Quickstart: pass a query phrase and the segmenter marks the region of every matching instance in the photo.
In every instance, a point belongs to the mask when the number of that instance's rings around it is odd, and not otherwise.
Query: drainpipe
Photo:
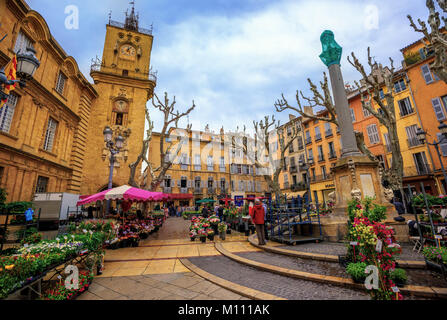
[[[410,93],[411,98],[416,111],[416,112],[421,129],[425,131],[424,127],[423,127],[421,119],[416,102],[414,97],[413,90],[411,86],[411,82],[409,79],[407,72],[405,72],[405,74]],[[434,176],[434,180],[435,180],[439,195],[441,192],[439,184],[436,178],[435,170],[436,170],[432,154],[431,153],[429,145],[426,145],[427,149],[432,165]]]

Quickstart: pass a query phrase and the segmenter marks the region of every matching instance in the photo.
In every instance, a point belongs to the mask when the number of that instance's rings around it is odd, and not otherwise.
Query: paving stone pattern
[[[191,262],[207,272],[232,282],[257,290],[291,300],[369,300],[369,295],[361,291],[340,287],[291,278],[261,271],[251,267],[242,265],[227,258],[222,256],[217,256],[213,257],[197,257],[189,259]]]
[[[96,278],[88,291],[76,300],[249,300],[228,290],[222,288],[190,272],[187,273],[178,273],[155,275],[148,275],[124,277],[104,278]]]
[[[346,245],[343,243],[335,243],[324,242],[320,243],[307,243],[301,244],[294,246],[280,246],[279,248],[290,250],[300,251],[304,252],[324,254],[335,255],[342,255],[346,254]],[[402,244],[402,254],[398,258],[399,260],[403,260],[424,261],[424,256],[421,254],[413,251],[413,246],[406,244]]]
[[[321,274],[329,276],[334,276],[339,277],[350,278],[346,273],[344,268],[338,263],[319,261],[285,256],[266,252],[248,252],[246,253],[234,253],[237,255],[247,259],[284,268],[289,269],[312,273]]]

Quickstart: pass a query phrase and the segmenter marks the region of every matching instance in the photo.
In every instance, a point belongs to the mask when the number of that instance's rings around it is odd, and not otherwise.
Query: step
[[[244,258],[232,253],[225,249],[221,243],[216,243],[215,246],[218,251],[223,255],[239,263],[261,270],[273,273],[292,278],[300,279],[309,281],[322,283],[345,287],[360,290],[365,290],[364,285],[355,283],[351,278],[337,277],[314,273],[307,272],[291,269],[289,269]],[[399,290],[404,294],[411,294],[419,297],[438,298],[447,299],[447,288],[443,288],[419,286],[405,286]]]

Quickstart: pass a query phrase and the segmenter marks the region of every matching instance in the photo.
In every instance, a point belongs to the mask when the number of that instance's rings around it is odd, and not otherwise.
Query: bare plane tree
[[[430,66],[431,70],[442,80],[447,83],[447,34],[440,28],[445,28],[447,24],[447,17],[440,17],[440,13],[436,11],[435,3],[434,0],[427,0],[426,5],[429,10],[428,24],[430,27],[430,31],[426,22],[418,19],[419,28],[415,23],[413,19],[410,15],[407,16],[410,22],[410,26],[417,32],[422,33],[424,37],[423,41],[427,47],[427,51],[434,51],[435,61]],[[442,9],[444,13],[447,13],[447,0],[437,0],[438,5]],[[445,25],[441,27],[441,18]]]
[[[377,63],[373,63],[370,53],[370,48],[368,48],[368,63],[372,73],[368,76],[363,66],[352,52],[352,61],[348,56],[348,61],[352,65],[359,71],[362,76],[364,85],[360,86],[357,82],[357,88],[361,96],[363,108],[369,111],[383,125],[387,128],[390,140],[390,146],[393,159],[391,168],[388,170],[384,170],[382,180],[389,182],[389,188],[396,190],[402,190],[403,168],[403,159],[400,150],[400,146],[397,131],[395,112],[395,106],[393,92],[394,87],[393,82],[394,71],[393,60],[391,59],[391,69],[378,67]],[[296,98],[299,107],[291,106],[283,95],[275,104],[277,112],[282,112],[286,110],[291,110],[296,112],[304,118],[308,118],[333,123],[339,127],[339,124],[337,119],[335,106],[332,99],[327,76],[324,73],[324,80],[320,84],[322,93],[318,88],[309,78],[308,80],[313,97],[311,98],[305,96],[301,91],[297,91]],[[374,161],[378,160],[365,145],[364,140],[363,132],[355,132],[358,147],[360,151]],[[305,107],[315,108],[320,107],[326,108],[328,116],[323,116],[315,115],[305,111]],[[386,104],[382,101],[380,93],[384,83],[388,90],[385,96]],[[378,105],[380,111],[376,111],[369,102],[371,96]],[[303,107],[302,100],[308,104]]]
[[[263,176],[268,186],[270,192],[272,192],[278,198],[281,194],[281,190],[279,182],[279,178],[282,171],[284,171],[286,166],[285,155],[294,141],[298,138],[299,133],[294,126],[291,135],[286,144],[284,133],[285,129],[280,126],[280,123],[275,120],[274,116],[271,117],[267,116],[262,120],[253,122],[255,133],[254,144],[251,146],[248,139],[244,139],[242,143],[235,143],[238,147],[242,148],[243,152],[251,163],[253,163],[258,170]],[[279,159],[275,160],[270,149],[270,144],[273,142],[271,138],[276,134],[279,150]],[[243,135],[246,136],[244,127]]]
[[[128,185],[137,186],[135,179],[136,169],[143,160],[149,168],[147,169],[151,179],[149,190],[155,191],[163,181],[167,172],[171,167],[173,163],[173,159],[177,157],[182,148],[182,143],[178,144],[173,153],[174,141],[170,141],[165,149],[165,142],[167,137],[176,129],[178,129],[178,121],[190,114],[196,108],[194,101],[192,106],[185,112],[181,113],[175,109],[176,99],[175,99],[170,103],[167,92],[163,103],[155,93],[152,99],[152,105],[163,113],[164,117],[164,124],[160,134],[160,164],[158,167],[154,168],[152,163],[148,161],[147,156],[150,142],[152,139],[154,125],[150,118],[148,109],[146,109],[146,118],[149,123],[149,127],[146,138],[143,142],[142,150],[136,161],[129,165],[131,172]],[[188,124],[187,131],[190,131],[192,126]],[[165,155],[171,155],[169,158]]]

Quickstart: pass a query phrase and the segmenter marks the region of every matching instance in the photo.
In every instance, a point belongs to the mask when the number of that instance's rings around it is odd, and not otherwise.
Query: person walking
[[[264,226],[265,222],[265,211],[263,206],[260,200],[256,198],[255,203],[255,204],[251,210],[249,211],[252,222],[256,226],[256,230],[258,238],[258,244],[262,246],[266,245],[265,234]]]
[[[220,205],[217,210],[217,214],[220,220],[221,223],[223,220],[224,213],[224,209],[222,205]]]

